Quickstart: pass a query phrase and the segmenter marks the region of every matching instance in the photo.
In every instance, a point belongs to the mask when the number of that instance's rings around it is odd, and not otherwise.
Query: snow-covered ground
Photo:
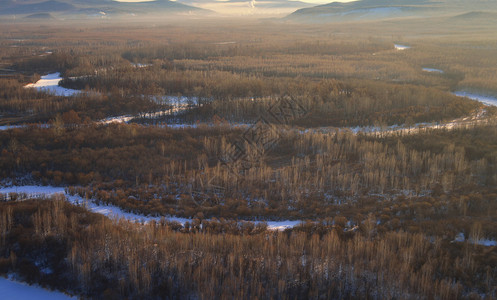
[[[0,131],[12,129],[25,127],[21,125],[6,125],[4,126],[0,126]]]
[[[126,115],[111,117],[101,120],[100,123],[108,124],[113,123],[127,123],[134,119],[142,117],[149,119],[153,119],[158,118],[162,116],[173,116],[185,111],[189,109],[194,105],[198,105],[199,100],[198,97],[176,96],[171,96],[167,95],[165,96],[150,96],[156,103],[161,104],[166,104],[172,106],[172,108],[164,110],[138,115]]]
[[[497,241],[493,240],[485,239],[481,239],[476,242],[472,241],[470,241],[471,243],[480,245],[489,247],[492,246],[497,246]]]
[[[472,239],[468,239],[467,241],[471,244],[480,245],[489,247],[493,246],[497,246],[497,241],[488,239],[480,239],[476,241],[475,241]],[[458,233],[453,241],[454,242],[464,242],[466,241],[465,236],[463,232],[459,232],[461,233]]]
[[[110,218],[123,218],[130,221],[141,223],[147,223],[154,220],[157,221],[161,220],[162,216],[146,216],[139,214],[126,212],[118,207],[110,205],[98,205],[90,200],[86,200],[79,196],[73,196],[66,193],[63,187],[25,185],[27,186],[13,186],[0,188],[0,194],[6,195],[10,193],[26,194],[30,197],[35,198],[46,196],[51,196],[57,194],[63,194],[66,198],[67,201],[75,205],[81,205],[86,207],[90,211],[104,215]],[[283,230],[287,228],[291,228],[303,222],[301,220],[293,221],[286,220],[282,221],[267,221],[268,229],[273,230]],[[192,219],[167,216],[165,219],[171,222],[177,222],[183,225],[187,222],[192,222]],[[257,221],[256,224],[264,221]]]
[[[132,62],[132,66],[134,66],[136,68],[143,68],[151,66],[151,64],[134,63],[133,64]]]
[[[0,299],[19,300],[31,300],[35,299],[40,300],[55,300],[78,299],[75,297],[71,297],[61,292],[53,291],[48,290],[38,286],[31,286],[25,283],[18,282],[13,280],[2,277],[0,277]]]
[[[395,49],[398,50],[404,50],[412,48],[409,46],[398,44],[394,44]]]
[[[439,69],[431,68],[422,68],[422,70],[426,72],[437,73],[444,73],[444,71]]]
[[[135,117],[137,116],[126,115],[122,115],[124,116],[109,117],[99,121],[99,123],[107,124],[114,123],[127,123],[133,119],[137,118]]]
[[[66,197],[67,201],[75,205],[83,205],[90,211],[104,215],[113,218],[124,218],[131,221],[140,222],[148,222],[152,220],[160,221],[160,217],[152,217],[140,215],[138,214],[128,213],[116,206],[98,205],[92,201],[88,201],[79,196],[73,196],[66,193],[64,187],[25,185],[27,186],[15,186],[0,188],[0,193],[3,194],[15,193],[22,194],[26,194],[30,197],[37,198],[39,197],[50,196],[58,194],[62,194]],[[171,221],[177,221],[183,223],[188,219],[174,218],[166,218]]]
[[[497,98],[495,97],[487,96],[479,94],[472,93],[464,91],[458,91],[453,93],[455,95],[461,97],[466,97],[483,103],[490,106],[497,106]]]
[[[81,91],[77,90],[70,89],[64,88],[58,85],[62,79],[59,72],[55,72],[57,73],[53,73],[40,77],[42,78],[35,83],[32,83],[25,86],[25,88],[34,88],[40,91],[44,91],[53,94],[57,96],[72,96],[81,93]]]
[[[267,221],[268,228],[271,230],[284,230],[288,228],[292,228],[304,222],[300,220],[295,221],[287,220],[284,221]],[[256,222],[254,223],[258,223],[260,222]]]
[[[449,129],[470,127],[481,122],[485,122],[485,110],[481,110],[471,116],[459,118],[445,123],[417,123],[409,127],[405,125],[393,125],[382,128],[375,126],[358,127],[338,128],[334,128],[340,130],[349,130],[355,134],[362,133],[371,134],[414,133],[424,129]],[[497,106],[497,98],[488,96],[461,91],[453,93],[453,94],[460,97],[466,97],[480,102],[489,106]],[[322,127],[324,128],[318,128],[317,131],[326,132],[331,128]]]
[[[199,98],[197,97],[179,96],[175,96],[167,95],[165,96],[152,96],[155,102],[161,104],[166,104],[171,105],[175,107],[183,107],[187,106],[198,105],[199,103]]]
[[[170,115],[171,116],[179,114],[179,113],[189,109],[191,108],[187,106],[181,106],[179,107],[173,107],[173,108],[155,112],[142,114],[143,115],[125,115],[106,118],[107,119],[100,120],[100,123],[106,124],[115,123],[127,123],[134,119],[142,117],[144,118],[151,119],[160,118],[158,117]]]
[[[13,129],[30,128],[38,128],[45,129],[53,127],[49,124],[44,123],[44,124],[29,124],[17,125],[10,125],[0,126],[0,131]]]
[[[420,132],[421,130],[432,129],[445,129],[450,130],[456,128],[468,128],[480,123],[486,122],[485,115],[485,110],[480,110],[471,116],[459,118],[443,123],[438,123],[434,122],[430,123],[417,123],[410,126],[404,125],[394,125],[381,127],[375,126],[367,126],[363,127],[359,126],[353,127],[324,127],[302,130],[297,132],[304,133],[313,132],[328,133],[332,133],[336,131],[349,131],[355,134],[364,134],[376,136],[381,136],[395,134],[411,134]]]

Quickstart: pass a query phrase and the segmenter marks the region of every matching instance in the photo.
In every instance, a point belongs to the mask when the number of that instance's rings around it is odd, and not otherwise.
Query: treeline
[[[59,200],[0,203],[0,270],[1,274],[14,273],[20,279],[95,299],[149,298],[172,299],[196,298],[241,299],[268,298],[291,299],[347,298],[369,298],[373,299],[396,298],[432,298],[447,299],[492,297],[496,294],[497,263],[495,250],[464,243],[451,243],[438,238],[432,242],[424,235],[394,231],[378,234],[374,220],[364,220],[358,232],[345,234],[336,226],[310,224],[282,232],[261,231],[250,233],[237,232],[218,234],[202,229],[184,231],[167,222],[152,222],[146,225],[137,225],[122,221],[111,221]]]
[[[128,26],[126,31],[116,27],[88,26],[56,27],[47,35],[47,27],[35,28],[25,25],[20,28],[9,26],[3,35],[5,38],[0,45],[0,55],[10,68],[23,72],[48,72],[61,71],[67,76],[78,76],[91,75],[98,71],[126,66],[130,62],[142,64],[168,64],[180,69],[200,71],[225,71],[252,76],[283,77],[339,78],[344,79],[353,78],[406,83],[439,88],[446,91],[465,88],[495,93],[495,49],[492,37],[486,32],[473,29],[477,34],[471,33],[472,39],[465,36],[454,38],[450,35],[413,41],[396,38],[388,33],[392,28],[383,28],[385,33],[377,34],[369,32],[370,28],[359,28],[340,25],[332,32],[325,28],[274,24],[269,28],[260,24],[251,24],[249,33],[241,24],[232,24],[224,26],[203,24],[202,30],[183,25],[174,28],[161,26],[146,29],[139,26]],[[393,46],[395,41],[413,46],[407,51],[396,51]],[[424,72],[421,68],[438,68],[444,74]],[[9,39],[11,34],[18,36],[19,40]],[[467,33],[468,29],[462,26],[457,29]]]
[[[283,54],[294,55],[310,54],[315,55],[338,55],[347,53],[349,54],[372,53],[377,51],[388,50],[392,46],[387,42],[379,41],[366,41],[362,40],[352,41],[342,41],[339,43],[327,41],[314,40],[310,42],[266,43],[267,44],[257,43],[252,43],[231,41],[215,43],[176,43],[171,45],[151,46],[125,51],[121,56],[129,61],[138,62],[151,62],[155,60],[170,60],[168,61],[189,59],[196,60],[206,60],[218,58],[243,56],[250,57],[258,57],[266,55],[279,55]]]

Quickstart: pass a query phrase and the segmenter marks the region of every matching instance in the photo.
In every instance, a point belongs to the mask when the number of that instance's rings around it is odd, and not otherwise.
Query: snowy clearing
[[[146,224],[151,221],[160,221],[163,216],[148,216],[126,212],[118,207],[110,205],[98,205],[90,200],[86,200],[79,196],[73,196],[66,193],[64,187],[44,186],[27,185],[25,186],[18,186],[4,187],[0,188],[0,194],[8,195],[10,193],[26,194],[29,198],[39,198],[46,197],[58,194],[63,194],[66,198],[66,200],[72,204],[86,207],[89,211],[103,215],[113,219],[118,219],[122,218],[133,222]],[[300,220],[295,221],[285,220],[283,221],[270,221],[266,222],[269,230],[282,230],[293,227],[303,222]],[[183,225],[187,222],[192,222],[192,219],[167,216],[165,219],[171,222],[177,222]],[[255,224],[262,223],[266,221],[256,221]]]
[[[77,299],[76,297],[72,297],[61,292],[53,291],[48,290],[38,286],[32,286],[25,283],[15,281],[6,278],[0,277],[0,294],[2,299],[23,300],[28,300],[37,299],[42,300],[46,299],[48,300]]]
[[[71,96],[76,95],[81,93],[81,91],[77,90],[70,89],[64,88],[58,85],[62,79],[59,72],[55,72],[57,73],[53,73],[40,77],[42,78],[35,83],[27,84],[24,88],[34,88],[38,90],[38,91],[42,91],[50,93],[57,96]]]
[[[458,91],[453,93],[455,95],[461,97],[466,97],[483,103],[490,106],[497,106],[497,99],[496,97],[486,96],[479,94],[472,93],[463,91]]]

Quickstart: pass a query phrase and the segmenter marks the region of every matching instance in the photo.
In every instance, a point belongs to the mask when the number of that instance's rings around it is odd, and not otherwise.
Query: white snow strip
[[[82,205],[92,212],[104,215],[110,218],[120,219],[121,218],[134,222],[145,224],[153,220],[160,221],[163,216],[147,216],[139,214],[126,212],[122,209],[118,207],[110,205],[98,205],[90,200],[86,200],[79,196],[73,196],[66,194],[63,187],[45,186],[30,186],[13,186],[0,188],[0,193],[6,195],[10,193],[26,194],[30,197],[37,198],[44,196],[51,196],[57,194],[63,194],[68,202],[75,205]],[[266,222],[269,230],[283,230],[287,228],[291,228],[303,222],[299,220],[293,221],[284,220],[286,221],[270,221]],[[165,217],[165,220],[172,222],[177,222],[183,225],[187,222],[192,222],[192,219],[170,216]],[[255,224],[260,223],[265,221],[256,221]]]
[[[6,278],[0,277],[0,298],[4,299],[21,300],[30,300],[34,299],[41,300],[56,300],[77,299],[77,297],[72,297],[61,292],[53,291],[48,290],[38,286],[30,285],[24,283],[11,280]]]
[[[70,89],[64,88],[58,85],[62,79],[59,72],[55,72],[57,73],[53,73],[40,77],[42,78],[35,83],[27,84],[24,88],[34,88],[38,90],[50,93],[57,96],[72,96],[81,93],[81,91],[77,90]]]
[[[132,62],[132,66],[134,66],[136,68],[143,68],[151,66],[151,64],[134,63],[133,64]]]
[[[156,102],[168,104],[180,108],[178,107],[193,105],[198,105],[199,99],[198,97],[177,96],[165,95],[167,96],[158,97],[154,97]]]
[[[454,92],[453,94],[460,97],[466,97],[483,103],[490,106],[497,106],[497,98],[495,97],[481,95],[463,91],[456,91],[458,92]]]
[[[181,107],[174,107],[170,109],[159,111],[154,112],[150,113],[146,113],[141,115],[127,115],[105,118],[107,119],[100,120],[100,123],[106,124],[115,123],[127,123],[134,119],[139,118],[143,118],[152,119],[157,118],[168,115],[176,115],[181,112],[189,109],[189,107],[185,106]]]
[[[127,123],[133,119],[137,117],[136,116],[124,115],[122,116],[111,117],[101,120],[100,119],[100,123],[106,124],[115,123]]]
[[[67,201],[75,205],[83,205],[90,211],[104,215],[113,218],[124,218],[131,221],[138,222],[147,222],[153,220],[159,221],[161,217],[152,217],[131,213],[127,213],[120,208],[115,206],[99,205],[96,204],[92,201],[88,201],[79,196],[73,196],[65,193],[64,187],[44,186],[13,186],[11,187],[0,188],[0,193],[5,194],[13,193],[24,194],[34,198],[45,196],[51,196],[57,194],[62,194],[66,197]],[[168,220],[175,221],[184,220],[188,219],[171,218],[167,218]]]
[[[484,239],[480,239],[480,241],[479,239],[476,243],[474,242],[471,243],[476,244],[489,247],[492,246],[497,246],[497,241],[493,240]]]
[[[155,125],[158,127],[162,127],[174,129],[183,129],[192,128],[211,127],[226,126],[230,128],[244,128],[248,127],[253,126],[253,124],[243,123],[231,123],[227,122],[229,123],[212,124],[214,123],[199,123],[189,124],[179,123],[173,124]]]
[[[472,239],[468,239],[467,241],[471,244],[484,246],[489,247],[493,246],[497,246],[497,242],[496,240],[484,239],[480,239],[477,241],[476,242]],[[466,240],[463,232],[461,232],[457,234],[455,238],[452,242],[463,242]]]
[[[23,193],[32,195],[33,194],[41,194],[46,195],[48,196],[60,193],[64,194],[65,192],[63,187],[43,186],[31,186],[27,185],[25,186],[18,186],[4,187],[0,188],[0,193],[4,194],[15,193]]]
[[[422,68],[422,70],[426,72],[437,73],[442,73],[440,74],[444,73],[444,71],[439,69],[431,68]]]
[[[277,230],[281,231],[290,228],[292,228],[304,222],[300,220],[295,221],[287,220],[283,221],[267,221],[268,229],[273,230]],[[259,222],[254,222],[257,223],[261,223]]]
[[[164,110],[149,113],[145,113],[141,115],[126,115],[111,117],[98,121],[103,124],[118,123],[127,123],[133,119],[141,117],[151,119],[158,118],[164,116],[173,116],[178,114],[191,108],[192,105],[198,105],[199,100],[197,97],[175,96],[151,96],[156,103],[161,104],[167,104],[172,106],[172,108]],[[144,95],[141,96],[145,97]]]
[[[20,125],[6,125],[4,126],[0,126],[0,131],[8,130],[18,128],[22,128],[26,126]]]
[[[463,242],[465,241],[465,237],[463,232],[461,232],[457,234],[454,240],[456,242]]]
[[[394,44],[395,49],[400,51],[408,49],[412,48],[409,46],[397,44]]]

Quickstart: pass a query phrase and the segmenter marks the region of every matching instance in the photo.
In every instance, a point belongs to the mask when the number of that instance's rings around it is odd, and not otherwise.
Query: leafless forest
[[[461,91],[495,98],[497,94],[497,34],[494,22],[465,22],[446,15],[431,18],[325,24],[301,24],[273,19],[216,20],[212,18],[79,22],[0,21],[0,186],[39,186],[64,187],[65,194],[37,196],[26,193],[0,193],[0,275],[16,274],[19,279],[88,299],[497,299],[497,107],[454,94]],[[103,216],[88,210],[85,201],[102,206],[109,205],[127,213],[156,219],[141,223],[124,218]],[[61,74],[57,87],[75,93],[61,96],[49,90],[25,87],[57,72]],[[281,230],[268,227],[269,221],[301,221],[298,225]],[[78,206],[65,200],[70,197],[83,200]],[[173,221],[172,217],[185,218],[186,222]]]

